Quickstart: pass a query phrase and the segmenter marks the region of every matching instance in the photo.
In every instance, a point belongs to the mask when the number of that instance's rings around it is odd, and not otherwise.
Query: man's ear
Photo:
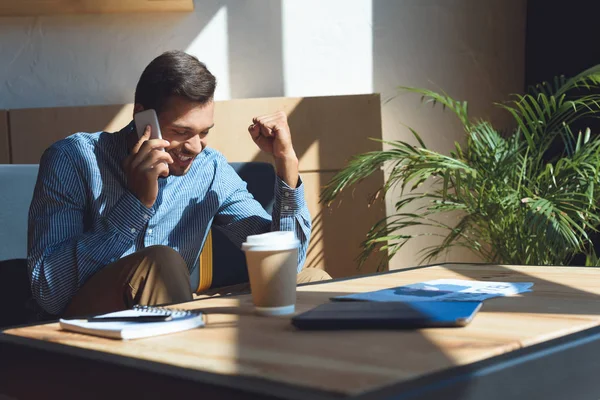
[[[141,104],[137,103],[134,106],[133,113],[134,115],[139,112],[144,111],[144,107]]]

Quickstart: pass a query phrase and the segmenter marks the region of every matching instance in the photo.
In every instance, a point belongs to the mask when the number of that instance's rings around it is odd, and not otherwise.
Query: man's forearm
[[[272,222],[271,231],[289,231],[294,232],[301,244],[298,250],[298,266],[300,271],[305,261],[311,232],[311,217],[305,201],[304,185],[299,176],[296,188],[292,188],[281,178],[277,176],[275,188],[275,203],[273,209]]]
[[[295,154],[280,158],[275,158],[275,165],[277,176],[283,180],[290,188],[296,188],[298,184],[299,170],[299,163],[298,159]]]
[[[143,212],[153,213],[152,209],[148,211],[133,194],[128,193],[103,217],[95,220],[92,227],[85,232],[84,226],[77,226],[77,221],[84,219],[81,210],[68,203],[55,208],[51,205],[58,203],[50,196],[34,196],[32,203],[34,214],[32,218],[37,223],[29,230],[28,264],[31,277],[33,297],[46,312],[56,315],[61,313],[78,289],[90,277],[105,266],[119,258],[133,243],[138,232],[146,223]]]

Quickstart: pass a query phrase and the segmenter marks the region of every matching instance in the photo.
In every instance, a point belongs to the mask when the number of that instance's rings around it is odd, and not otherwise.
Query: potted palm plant
[[[393,214],[375,224],[366,235],[359,258],[359,265],[376,250],[384,250],[388,260],[413,238],[424,235],[442,235],[437,245],[422,250],[423,262],[430,260],[456,246],[466,247],[487,262],[530,265],[567,265],[577,254],[584,254],[588,264],[596,264],[596,256],[590,234],[596,231],[600,222],[598,203],[600,194],[600,136],[592,135],[589,129],[575,131],[574,127],[585,117],[595,117],[600,110],[600,95],[596,93],[600,85],[600,64],[569,79],[562,77],[532,87],[527,94],[514,96],[509,102],[498,104],[514,117],[515,129],[502,135],[489,121],[470,119],[466,102],[458,101],[445,94],[419,88],[402,87],[401,90],[420,94],[423,101],[438,104],[454,113],[462,124],[466,135],[464,145],[456,144],[455,149],[448,155],[429,150],[416,131],[410,129],[418,145],[400,141],[385,141],[386,149],[357,155],[328,182],[321,193],[321,202],[330,205],[340,193],[384,166],[390,174],[375,199],[395,188],[401,189]],[[445,222],[447,214],[460,215],[455,224]]]

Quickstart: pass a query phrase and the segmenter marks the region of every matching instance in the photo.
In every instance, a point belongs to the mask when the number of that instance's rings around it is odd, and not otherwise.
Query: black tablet
[[[301,329],[410,329],[432,327],[458,327],[468,325],[483,304],[477,301],[452,301],[400,302],[383,302],[349,301],[346,302],[333,302],[320,305],[313,309],[293,317],[291,321],[294,326]]]

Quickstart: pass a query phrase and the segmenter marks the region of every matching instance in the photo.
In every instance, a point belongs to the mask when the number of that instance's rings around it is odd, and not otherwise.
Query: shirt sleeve
[[[44,310],[50,314],[59,315],[66,307],[78,289],[95,273],[121,256],[132,244],[139,230],[143,229],[154,211],[145,207],[132,193],[128,192],[112,207],[108,213],[86,226],[86,197],[81,178],[77,172],[76,166],[67,154],[59,148],[52,146],[41,157],[36,186],[29,212],[28,231],[28,269],[33,297]]]
[[[222,190],[224,199],[221,203],[214,220],[215,224],[223,229],[226,235],[239,248],[249,235],[264,233],[271,231],[293,231],[301,243],[298,255],[298,273],[302,268],[305,262],[311,231],[311,218],[304,198],[304,186],[300,178],[296,188],[291,188],[277,176],[274,189],[275,199],[272,215],[269,215],[247,190],[247,185],[226,161],[220,163]]]

